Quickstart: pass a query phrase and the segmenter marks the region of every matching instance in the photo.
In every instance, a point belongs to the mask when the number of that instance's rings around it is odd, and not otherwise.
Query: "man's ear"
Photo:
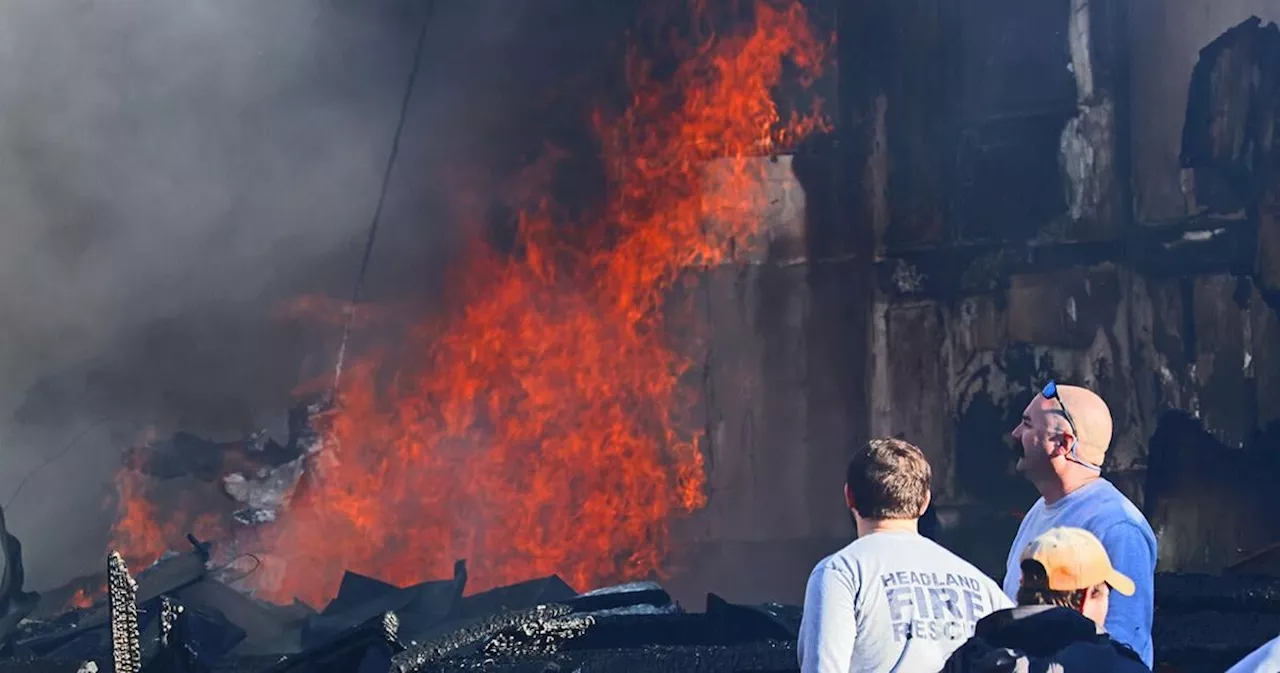
[[[855,505],[853,495],[851,489],[846,483],[843,490],[845,500],[847,507],[851,510],[855,510]]]
[[[1078,439],[1068,430],[1062,430],[1053,440],[1053,450],[1050,457],[1056,457],[1069,455],[1072,446]]]
[[[925,513],[931,505],[932,497],[931,491],[926,491],[924,502],[918,517],[923,517]]]

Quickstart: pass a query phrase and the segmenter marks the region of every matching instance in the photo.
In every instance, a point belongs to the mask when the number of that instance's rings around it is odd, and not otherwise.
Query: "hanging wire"
[[[384,208],[393,169],[398,156],[412,96],[421,69],[421,55],[424,49],[428,26],[434,13],[435,0],[428,0],[419,32],[410,70],[400,108],[398,121],[382,180],[379,195],[369,228],[359,270],[354,285],[350,303],[345,307],[344,328],[336,359],[330,401],[336,399],[341,380],[358,303],[362,298],[373,249]]]
[[[114,419],[110,416],[106,416],[92,423],[79,433],[58,452],[45,460],[25,475],[9,498],[2,507],[7,510],[30,480],[38,473],[64,456],[92,431],[107,422]]]

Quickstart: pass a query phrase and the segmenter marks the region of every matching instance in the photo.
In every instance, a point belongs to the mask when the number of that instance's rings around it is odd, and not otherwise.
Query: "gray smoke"
[[[291,298],[310,293],[349,294],[394,129],[416,35],[428,3],[406,0],[13,0],[0,5],[0,450],[0,505],[39,464],[57,459],[32,477],[8,511],[8,524],[24,542],[29,584],[40,588],[98,568],[111,516],[102,506],[122,448],[149,428],[162,437],[180,428],[226,440],[265,426],[277,434],[293,386],[332,367],[336,330],[281,321],[273,313]],[[505,0],[442,2],[436,11],[377,258],[380,274],[369,281],[374,296],[431,284],[459,231],[450,196],[485,169],[485,149],[508,119],[504,88],[514,51],[505,48],[523,17]]]

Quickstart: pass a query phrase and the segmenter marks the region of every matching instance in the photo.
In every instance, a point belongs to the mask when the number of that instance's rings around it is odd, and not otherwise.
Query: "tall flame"
[[[597,113],[593,120],[609,179],[603,214],[585,226],[563,227],[551,205],[533,198],[519,219],[516,256],[476,243],[452,276],[450,312],[414,331],[397,350],[413,357],[368,355],[347,369],[339,408],[324,420],[327,464],[308,481],[293,508],[261,532],[268,553],[256,580],[266,597],[320,604],[334,595],[343,571],[349,569],[402,585],[447,576],[455,559],[468,558],[472,588],[480,589],[555,572],[579,588],[660,573],[669,548],[668,521],[705,505],[705,474],[697,433],[682,419],[696,400],[680,381],[693,362],[669,341],[666,303],[676,283],[691,270],[723,262],[734,248],[749,247],[766,204],[764,178],[754,157],[777,152],[820,123],[816,118],[781,119],[772,95],[787,60],[807,75],[816,75],[825,54],[799,2],[760,1],[736,30],[705,35],[681,49],[683,60],[672,75],[659,78],[635,52],[628,61],[629,104],[622,114]],[[710,158],[729,166],[711,182],[704,171]]]

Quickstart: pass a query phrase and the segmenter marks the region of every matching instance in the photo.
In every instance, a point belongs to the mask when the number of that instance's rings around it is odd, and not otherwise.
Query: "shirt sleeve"
[[[1113,567],[1133,580],[1135,584],[1134,596],[1124,596],[1115,591],[1110,594],[1109,608],[1105,627],[1112,637],[1130,647],[1140,655],[1148,666],[1152,665],[1151,631],[1154,606],[1154,571],[1156,563],[1155,551],[1141,528],[1129,521],[1113,525],[1107,529],[1100,538],[1107,552]]]
[[[1005,574],[1001,581],[1002,588],[1006,596],[1011,602],[1015,601],[1021,578],[1020,561],[1022,553],[1027,543],[1026,536],[1029,526],[1029,520],[1036,515],[1037,507],[1033,506],[1021,521],[1007,556]]]
[[[1002,580],[1002,589],[1007,599],[1011,601],[1016,600],[1017,591],[1021,580],[1020,573],[1020,566],[1015,566],[1015,554],[1020,555],[1020,551],[1017,547],[1021,538],[1018,536],[1012,546],[1008,557],[1006,560],[1006,570],[1005,575]]]
[[[853,605],[858,583],[848,571],[824,563],[816,568],[810,576],[806,590],[797,648],[801,673],[849,673],[856,634],[856,619]]]

